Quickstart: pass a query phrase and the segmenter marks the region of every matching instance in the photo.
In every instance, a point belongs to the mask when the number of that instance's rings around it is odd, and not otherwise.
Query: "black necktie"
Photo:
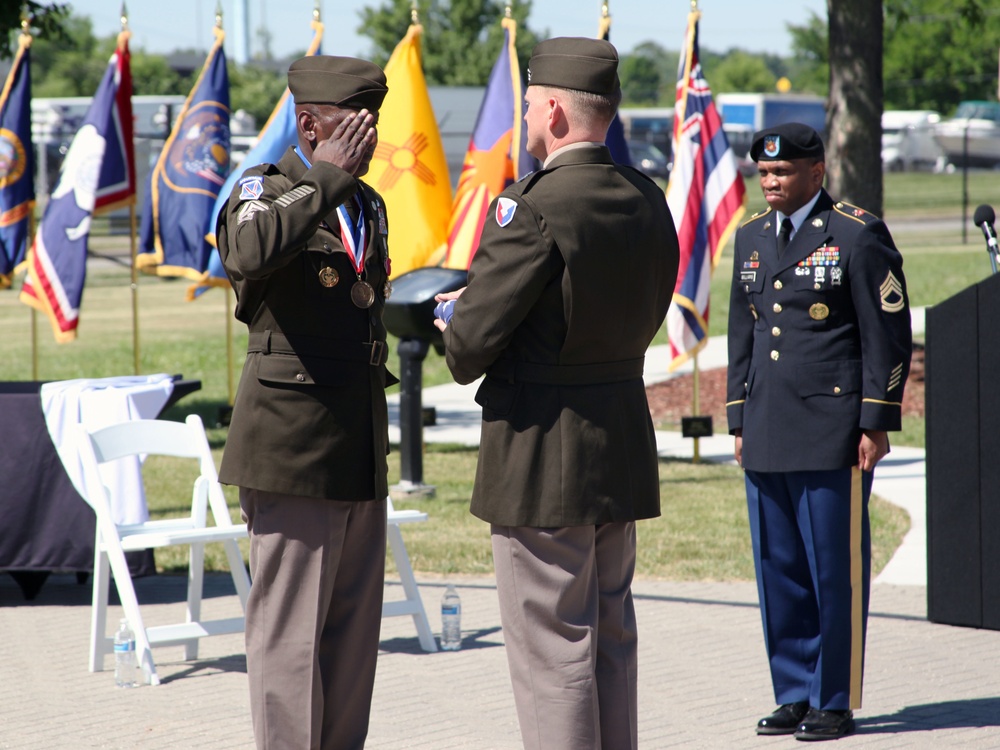
[[[781,227],[777,239],[777,247],[779,258],[789,243],[791,235],[793,229],[793,225],[790,218],[786,218],[782,220]]]

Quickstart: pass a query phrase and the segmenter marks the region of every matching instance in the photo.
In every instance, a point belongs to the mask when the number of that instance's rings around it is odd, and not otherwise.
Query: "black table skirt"
[[[41,381],[0,382],[0,564],[0,570],[14,574],[27,598],[33,598],[50,572],[74,572],[87,575],[93,571],[96,522],[95,513],[75,489],[62,464],[47,428],[41,405],[40,393]],[[134,577],[156,573],[152,550],[128,554],[130,569]],[[184,395],[200,388],[200,381],[179,381],[166,409]]]

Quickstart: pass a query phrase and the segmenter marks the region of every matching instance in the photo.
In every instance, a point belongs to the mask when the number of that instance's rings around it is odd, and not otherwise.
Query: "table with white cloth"
[[[93,570],[95,515],[78,490],[79,465],[75,450],[69,444],[70,426],[81,422],[91,430],[124,420],[155,418],[184,395],[200,388],[200,382],[164,374],[49,382],[0,382],[0,519],[0,570],[10,573],[19,584],[26,599],[34,598],[50,572],[76,572],[82,580]],[[106,483],[123,487],[128,501],[115,510],[119,522],[143,521],[147,515],[139,464],[114,463],[111,476],[104,476]],[[155,573],[152,553],[134,553],[129,566],[134,576]]]

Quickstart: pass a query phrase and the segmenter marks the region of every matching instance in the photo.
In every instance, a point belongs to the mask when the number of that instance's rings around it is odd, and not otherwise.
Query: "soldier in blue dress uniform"
[[[793,734],[801,740],[835,739],[854,730],[853,710],[860,707],[864,646],[870,586],[870,546],[868,506],[874,467],[889,452],[888,432],[901,428],[901,403],[911,357],[911,326],[902,259],[885,224],[866,210],[835,200],[824,190],[825,160],[822,138],[809,126],[793,122],[757,132],[749,155],[756,161],[767,209],[751,217],[737,232],[729,317],[727,414],[737,459],[744,468],[755,566],[766,646],[778,710],[758,722],[758,734]]]

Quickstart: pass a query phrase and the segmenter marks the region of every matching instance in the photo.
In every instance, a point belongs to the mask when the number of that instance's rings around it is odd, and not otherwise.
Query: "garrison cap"
[[[801,123],[791,122],[756,132],[749,154],[754,162],[763,161],[791,160],[805,158],[813,158],[824,159],[824,145],[818,133],[810,126]]]
[[[606,40],[572,37],[561,37],[542,41],[535,46],[528,64],[528,85],[541,85],[589,92],[604,95],[614,95],[620,87],[617,71],[619,58],[615,47]]]
[[[333,105],[345,108],[359,110],[364,108],[374,112],[379,109],[388,90],[384,73],[376,64],[356,58],[321,55],[302,57],[292,63],[288,71],[288,86],[296,104],[312,103]]]

